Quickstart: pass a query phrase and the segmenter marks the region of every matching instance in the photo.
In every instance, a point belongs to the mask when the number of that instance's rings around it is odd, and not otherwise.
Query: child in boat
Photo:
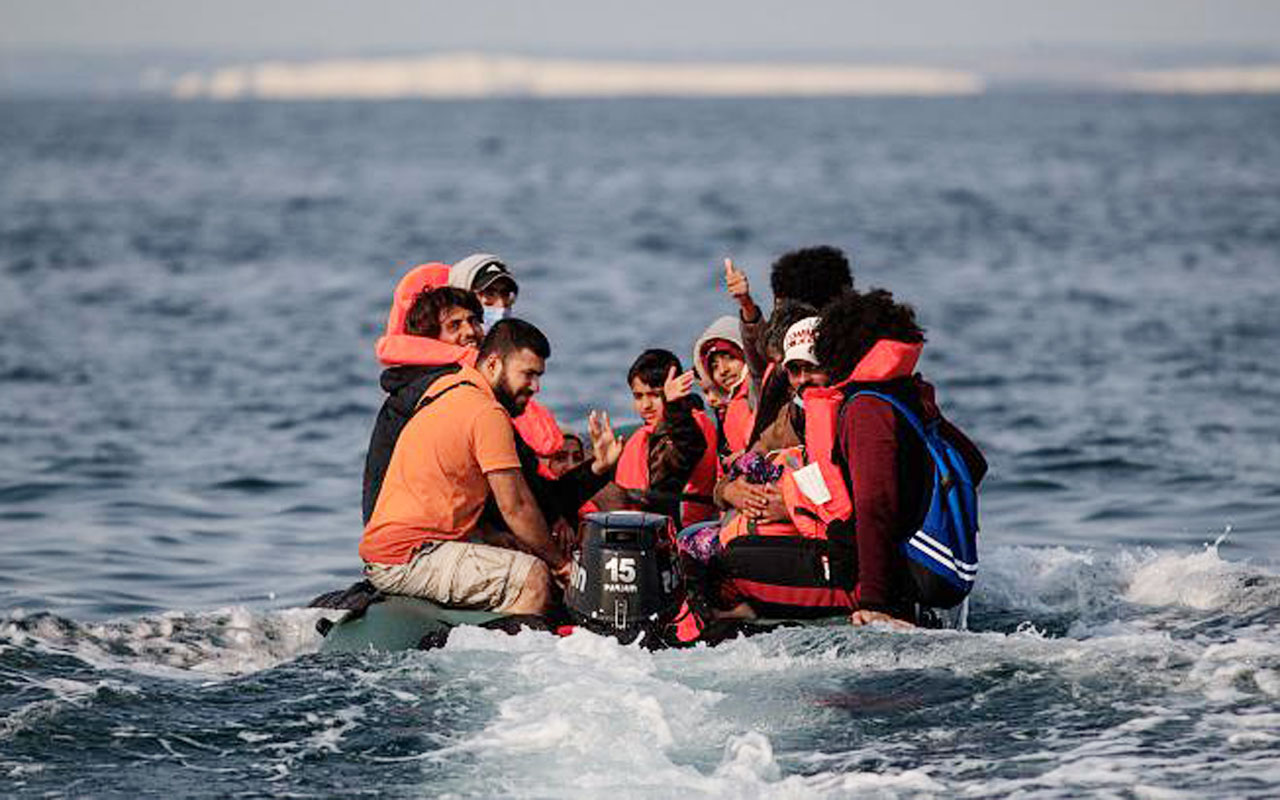
[[[695,368],[705,399],[714,411],[718,432],[718,454],[723,463],[733,454],[745,449],[752,422],[754,398],[750,396],[750,383],[737,320],[730,316],[722,316],[714,321],[695,342],[693,352]]]
[[[668,350],[650,349],[641,354],[631,366],[627,377],[635,409],[644,424],[626,440],[613,483],[597,496],[595,501],[600,510],[636,509],[665,514],[672,517],[678,525],[702,521],[715,515],[711,500],[718,472],[715,428],[709,418],[696,406],[692,395],[693,373],[683,371],[678,358]]]

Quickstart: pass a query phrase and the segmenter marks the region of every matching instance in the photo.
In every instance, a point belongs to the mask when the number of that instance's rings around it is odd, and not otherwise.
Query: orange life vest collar
[[[880,382],[908,376],[913,374],[923,349],[923,343],[908,343],[886,339],[881,339],[876,342],[857,364],[848,379],[840,384],[842,387],[852,382]]]
[[[384,333],[375,344],[375,353],[380,363],[386,366],[420,365],[429,366],[455,363],[473,366],[475,362],[474,350],[467,356],[469,349],[422,337],[406,334],[407,317],[418,295],[425,290],[447,285],[450,266],[439,262],[432,262],[416,266],[404,275],[396,286]]]
[[[749,378],[745,377],[735,389],[725,408],[722,427],[724,436],[730,452],[735,453],[745,450],[754,422],[755,413],[750,403]]]
[[[375,346],[375,353],[379,362],[385,367],[402,366],[437,366],[454,363],[466,366],[475,366],[478,354],[476,349],[446,343],[440,340],[407,334],[392,334],[380,337]]]

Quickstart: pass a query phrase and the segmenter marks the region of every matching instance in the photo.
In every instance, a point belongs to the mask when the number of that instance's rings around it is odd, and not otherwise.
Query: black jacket
[[[432,366],[401,366],[385,369],[379,383],[388,395],[376,417],[366,458],[362,503],[363,521],[367,525],[371,517],[396,443],[401,433],[413,415],[419,401],[426,390],[435,380],[461,370],[457,364]]]

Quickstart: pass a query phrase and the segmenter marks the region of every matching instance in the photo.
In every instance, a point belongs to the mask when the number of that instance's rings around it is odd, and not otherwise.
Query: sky
[[[1066,45],[1166,47],[1280,47],[1280,2],[1269,0],[873,0],[337,0],[0,0],[0,47],[11,51],[44,48],[108,51],[152,49],[231,53],[369,53],[456,49],[478,49],[549,53],[707,56],[784,54],[795,58],[909,49],[924,50]]]

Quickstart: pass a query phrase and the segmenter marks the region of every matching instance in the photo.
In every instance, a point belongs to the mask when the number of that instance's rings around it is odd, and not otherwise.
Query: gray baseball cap
[[[518,292],[518,286],[506,266],[498,256],[487,253],[475,253],[464,258],[451,266],[448,284],[454,287],[477,292],[482,291],[495,281],[502,278],[508,279]]]

